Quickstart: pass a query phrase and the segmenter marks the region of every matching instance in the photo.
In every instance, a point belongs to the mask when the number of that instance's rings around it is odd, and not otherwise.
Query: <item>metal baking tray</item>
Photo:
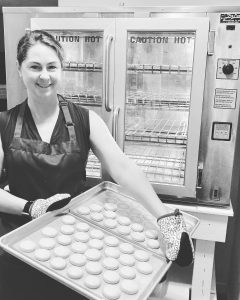
[[[101,286],[93,289],[86,286],[84,282],[88,274],[85,269],[85,265],[81,267],[83,272],[82,278],[76,279],[72,279],[67,274],[67,270],[71,265],[70,258],[74,253],[70,245],[64,247],[69,247],[69,255],[64,258],[66,266],[63,270],[57,270],[51,266],[52,259],[56,256],[55,247],[59,246],[57,241],[57,237],[60,233],[62,226],[61,222],[66,215],[71,217],[76,220],[76,224],[81,223],[88,224],[90,228],[100,231],[106,236],[114,237],[119,241],[119,245],[124,243],[133,246],[134,252],[130,255],[132,258],[137,250],[141,250],[148,254],[149,258],[147,262],[151,266],[152,270],[148,275],[141,273],[137,267],[139,262],[135,259],[135,265],[132,267],[136,273],[135,283],[137,284],[138,288],[137,292],[130,295],[121,290],[121,285],[124,279],[121,276],[118,284],[121,292],[118,298],[120,300],[143,300],[147,299],[155,287],[161,280],[171,266],[171,262],[167,262],[162,252],[156,253],[141,243],[137,243],[116,232],[80,215],[75,212],[79,205],[90,205],[99,201],[103,203],[114,203],[115,199],[119,209],[118,213],[123,213],[133,209],[136,211],[129,216],[132,222],[136,223],[140,221],[139,217],[144,217],[145,225],[152,229],[156,226],[154,218],[140,204],[124,193],[123,189],[117,185],[109,182],[104,182],[76,197],[65,207],[56,211],[48,213],[37,219],[32,221],[1,237],[0,242],[0,246],[7,252],[70,288],[90,299],[108,299],[103,292],[106,284],[103,279],[103,275],[106,270],[103,262],[106,257],[105,250],[107,246],[103,243],[103,247],[100,251],[101,257],[98,263],[102,265],[102,272],[97,276]],[[46,227],[54,228],[57,232],[54,248],[50,248],[50,258],[46,261],[40,261],[35,258],[35,250],[42,247],[39,243],[42,238],[42,230]],[[36,248],[30,252],[22,251],[21,247],[22,243],[27,240],[32,242]],[[187,222],[191,231],[196,227],[196,220],[187,216]],[[78,241],[74,235],[77,229],[74,225],[70,225],[74,227],[74,232],[71,243]],[[125,265],[119,260],[119,266],[114,272],[119,273],[120,268]],[[89,249],[88,240],[86,244]],[[126,207],[126,203],[131,206]],[[114,284],[115,288],[118,285]]]
[[[72,200],[70,206],[70,210],[73,214],[78,215],[87,220],[89,220],[94,223],[101,227],[106,228],[104,225],[104,219],[101,221],[97,221],[97,222],[92,219],[90,214],[82,215],[78,213],[78,209],[80,206],[89,207],[93,204],[98,204],[102,206],[106,203],[113,203],[117,205],[117,210],[116,212],[117,216],[127,216],[131,221],[131,223],[137,223],[142,224],[145,230],[157,230],[159,233],[159,227],[158,227],[156,218],[140,203],[130,196],[126,194],[126,193],[122,187],[118,185],[108,181],[104,181],[98,185],[83,194],[76,197]],[[186,224],[187,230],[190,236],[191,237],[200,223],[199,219],[185,212],[181,212],[183,215]],[[130,235],[124,237],[134,242]],[[152,250],[158,252],[163,255],[163,251],[151,249]],[[108,228],[108,230],[112,231],[117,233],[117,230]],[[161,247],[163,244],[160,236],[159,240]],[[142,245],[144,246],[147,244],[143,241]]]

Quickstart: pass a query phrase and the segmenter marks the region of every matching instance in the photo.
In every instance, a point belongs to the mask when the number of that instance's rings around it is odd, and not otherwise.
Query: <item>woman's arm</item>
[[[127,192],[143,205],[157,218],[169,212],[168,208],[161,201],[156,194],[152,186],[147,179],[145,175],[137,165],[123,153],[112,137],[104,121],[94,112],[90,110],[90,136],[91,146],[93,151],[109,174],[117,183],[125,188]]]
[[[0,211],[6,213],[12,214],[21,215],[23,208],[27,201],[21,198],[19,198],[13,195],[2,189],[0,189]],[[1,137],[0,139],[0,172],[2,172],[3,163],[4,157],[4,153],[3,151]]]

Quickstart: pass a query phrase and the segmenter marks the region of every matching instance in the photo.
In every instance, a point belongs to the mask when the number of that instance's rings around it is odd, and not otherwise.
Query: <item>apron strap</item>
[[[20,107],[16,123],[15,131],[14,135],[16,138],[20,138],[22,129],[23,119],[24,114],[26,105],[26,101],[21,105],[20,106]]]
[[[65,119],[65,125],[67,128],[69,133],[70,141],[76,140],[75,127],[74,129],[75,125],[72,121],[72,118],[70,112],[69,113],[68,102],[60,95],[59,100],[60,106],[62,109]]]

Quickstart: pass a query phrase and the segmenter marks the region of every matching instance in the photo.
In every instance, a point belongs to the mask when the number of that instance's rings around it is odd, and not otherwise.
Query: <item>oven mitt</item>
[[[177,209],[172,213],[167,214],[158,218],[157,222],[160,228],[160,231],[163,236],[163,239],[166,246],[166,256],[168,260],[176,262],[179,266],[186,266],[190,265],[193,261],[194,257],[194,250],[192,241],[187,231],[186,225],[182,213]]]
[[[71,197],[70,194],[56,194],[46,199],[38,199],[32,202],[31,207],[30,205],[29,213],[32,219],[33,219],[37,218],[41,216],[45,213],[49,211],[53,211],[54,210],[59,209],[65,206],[71,201]]]

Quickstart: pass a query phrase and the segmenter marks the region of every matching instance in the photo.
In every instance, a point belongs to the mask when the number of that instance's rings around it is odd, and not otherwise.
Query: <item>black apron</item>
[[[74,125],[66,102],[61,100],[60,103],[60,108],[63,112],[69,134],[69,141],[62,142],[58,144],[49,144],[40,140],[33,140],[21,138],[21,134],[26,103],[21,104],[17,120],[13,139],[7,152],[5,157],[8,170],[9,187],[12,194],[30,201],[40,198],[46,198],[57,193],[68,193],[74,196],[82,192],[84,188],[86,160],[81,157],[81,150],[77,142]],[[52,279],[11,256],[6,253],[2,253],[0,257],[0,299],[3,300],[52,299],[85,299],[85,298],[56,282]],[[5,233],[25,223],[24,218],[19,216],[5,215],[2,219],[2,228]]]

